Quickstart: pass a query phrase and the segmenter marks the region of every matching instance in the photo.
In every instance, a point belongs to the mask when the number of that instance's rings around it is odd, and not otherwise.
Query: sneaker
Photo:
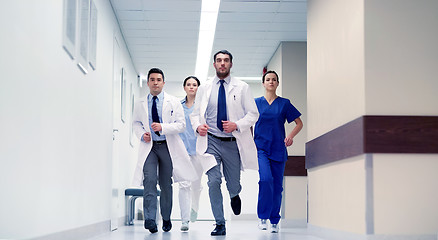
[[[278,233],[279,229],[279,228],[278,224],[272,224],[271,227],[271,233]]]
[[[259,223],[258,224],[258,228],[261,230],[267,230],[267,219],[260,219]]]
[[[189,229],[189,222],[187,221],[183,221],[181,227],[181,231],[188,231]]]
[[[192,222],[196,222],[197,221],[197,217],[198,215],[197,211],[196,211],[192,209],[191,210],[190,221]]]

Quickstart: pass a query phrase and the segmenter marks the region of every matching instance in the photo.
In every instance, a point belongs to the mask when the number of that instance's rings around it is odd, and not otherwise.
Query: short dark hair
[[[195,79],[198,85],[199,86],[200,86],[200,82],[198,78],[194,76],[189,76],[186,78],[185,79],[183,83],[183,87],[187,86],[186,85],[186,82],[190,79],[192,78]]]
[[[158,68],[151,68],[148,73],[147,77],[147,81],[149,81],[149,78],[152,73],[157,73],[162,75],[163,81],[164,83],[164,74],[162,70]]]
[[[263,84],[265,80],[265,76],[270,73],[272,73],[276,75],[277,81],[278,82],[279,82],[279,78],[278,74],[274,71],[272,70],[267,71],[263,76],[262,78],[262,82]]]
[[[230,59],[230,62],[232,62],[233,57],[231,53],[227,50],[221,50],[217,52],[214,54],[214,63],[216,60],[216,56],[219,54],[225,54],[229,55]]]

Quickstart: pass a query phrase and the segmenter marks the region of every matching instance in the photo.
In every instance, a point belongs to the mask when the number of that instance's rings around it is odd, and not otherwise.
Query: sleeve
[[[203,95],[204,95],[205,88],[204,86],[200,86],[198,89],[195,99],[195,104],[194,102],[193,110],[189,117],[192,125],[192,127],[195,132],[195,134],[198,134],[196,130],[202,123],[201,122],[200,111],[200,107]]]
[[[287,101],[285,101],[284,111],[286,119],[287,119],[288,123],[290,123],[296,119],[297,118],[301,116],[301,113],[291,104],[290,100],[287,99]]]
[[[133,130],[136,136],[140,139],[142,139],[143,134],[150,131],[149,127],[148,126],[145,130],[144,125],[144,124],[141,119],[141,113],[145,111],[142,102],[136,102],[134,106],[134,110],[132,120]]]

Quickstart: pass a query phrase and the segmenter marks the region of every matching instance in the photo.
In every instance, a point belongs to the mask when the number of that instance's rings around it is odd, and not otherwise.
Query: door
[[[111,166],[112,164],[111,195],[111,230],[116,230],[118,227],[118,222],[120,209],[119,198],[119,163],[119,150],[120,142],[119,131],[121,123],[121,77],[120,54],[120,47],[116,37],[114,37],[113,52],[113,79],[112,83],[113,87],[113,92],[112,96],[113,102],[112,106],[113,110],[113,131],[112,154],[112,159]]]

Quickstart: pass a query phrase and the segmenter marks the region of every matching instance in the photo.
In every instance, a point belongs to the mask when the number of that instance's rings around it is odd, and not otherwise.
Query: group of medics
[[[230,76],[230,70],[233,64],[233,56],[228,50],[221,50],[214,55],[213,65],[216,70],[216,75],[213,80],[202,84],[195,76],[189,76],[182,82],[187,96],[181,101],[163,91],[165,82],[163,71],[157,68],[149,69],[147,84],[150,92],[145,98],[134,105],[133,124],[134,131],[140,140],[138,160],[134,176],[134,184],[144,186],[143,210],[144,214],[144,227],[152,233],[159,232],[155,219],[157,208],[157,182],[160,187],[160,210],[162,218],[162,230],[167,233],[173,227],[170,218],[172,207],[172,181],[179,183],[179,200],[182,220],[181,231],[189,231],[189,221],[196,222],[201,190],[201,177],[205,174],[208,178],[207,182],[211,207],[216,223],[212,236],[226,235],[226,231],[221,188],[222,178],[226,180],[226,185],[231,201],[231,207],[235,215],[240,215],[242,203],[239,194],[242,188],[240,181],[240,170],[251,169],[259,171],[259,188],[257,210],[259,220],[258,227],[262,230],[268,230],[268,219],[270,232],[275,233],[279,231],[280,210],[283,187],[283,177],[287,155],[287,147],[292,145],[294,138],[304,126],[300,118],[301,114],[288,99],[277,96],[276,91],[279,84],[278,74],[274,71],[267,71],[262,78],[262,83],[265,89],[265,95],[254,99],[247,83]],[[292,131],[286,135],[284,126],[286,121],[297,123]]]

